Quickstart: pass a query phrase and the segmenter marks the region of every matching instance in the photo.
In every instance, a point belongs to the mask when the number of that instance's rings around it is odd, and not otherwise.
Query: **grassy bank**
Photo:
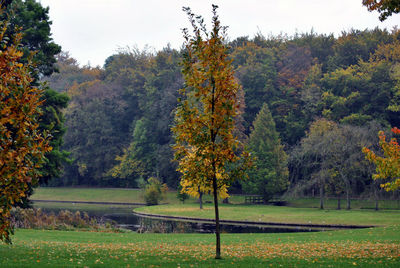
[[[138,189],[105,188],[88,188],[50,187],[42,187],[35,189],[34,193],[30,199],[37,200],[47,200],[70,201],[78,201],[101,202],[112,202],[135,203],[143,203],[143,196],[142,192]]]
[[[31,197],[32,200],[49,200],[66,201],[101,202],[137,203],[144,203],[143,190],[139,189],[125,188],[86,188],[64,187],[40,187],[36,189]],[[161,203],[176,204],[182,203],[177,198],[177,191],[167,191],[165,198]],[[230,201],[233,203],[244,203],[244,197],[236,195],[231,197]],[[208,195],[204,195],[204,202],[211,202],[212,196]],[[185,203],[196,203],[198,199],[190,198]]]
[[[41,187],[36,189],[31,199],[36,200],[80,201],[99,202],[111,202],[134,203],[144,203],[143,191],[139,189],[104,188],[85,188],[63,187]],[[308,208],[319,208],[319,198],[298,198],[296,199],[286,199],[287,205],[291,207]],[[364,199],[365,200],[353,199],[351,202],[351,209],[375,209],[375,204],[374,200]],[[400,209],[400,200],[383,200],[379,202],[379,207],[383,209]],[[162,203],[174,204],[178,204],[182,203],[176,198],[176,191],[169,191]],[[245,199],[243,195],[233,195],[229,198],[229,202],[233,204],[243,204]],[[325,207],[328,209],[337,209],[337,199],[331,198],[327,198],[325,201]],[[212,196],[208,195],[204,195],[204,202],[212,202]],[[185,203],[197,203],[197,199],[193,198],[189,198]],[[342,200],[342,208],[345,208],[345,200]]]
[[[220,219],[229,220],[256,221],[265,222],[314,224],[332,224],[355,225],[384,225],[384,226],[400,224],[400,211],[388,210],[377,211],[371,210],[323,210],[312,208],[300,208],[257,205],[245,205],[221,204],[220,209]],[[214,219],[214,214],[213,204],[205,204],[204,208],[200,210],[198,204],[183,204],[179,205],[165,205],[145,207],[135,208],[135,211],[145,213],[173,216],[179,216]]]
[[[17,229],[12,246],[0,244],[0,267],[159,267],[278,267],[351,267],[355,266],[370,267],[400,267],[400,211],[396,210],[375,211],[366,209],[341,210],[306,208],[300,206],[314,206],[318,199],[294,200],[293,207],[297,203],[301,208],[257,205],[244,205],[242,195],[231,199],[232,204],[221,204],[221,219],[274,222],[326,224],[354,224],[387,226],[379,228],[308,233],[238,234],[222,234],[222,260],[214,260],[215,236],[206,234],[148,234],[126,233],[108,233],[73,231],[50,231]],[[141,191],[134,189],[45,188],[38,188],[32,199],[80,201],[115,202],[138,203],[143,202]],[[168,205],[134,208],[141,212],[168,215],[207,218],[215,218],[212,204],[206,203],[201,211],[195,199],[190,199],[183,204],[178,201],[174,191],[167,194]],[[39,207],[44,207],[80,210],[84,211],[108,208],[132,209],[128,206],[83,204],[35,203]],[[212,200],[206,196],[205,201]]]
[[[345,231],[310,233],[272,234],[222,234],[222,252],[223,260],[214,261],[214,235],[194,234],[164,234],[106,233],[61,231],[17,230],[13,239],[15,243],[11,246],[0,244],[0,267],[104,267],[180,267],[260,267],[273,266],[308,267],[312,266],[317,267],[359,266],[366,267],[398,267],[400,263],[400,226],[392,226],[391,227]]]

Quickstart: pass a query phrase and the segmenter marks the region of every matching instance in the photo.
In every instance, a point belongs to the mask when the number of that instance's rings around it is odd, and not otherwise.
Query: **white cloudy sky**
[[[332,33],[336,35],[344,30],[373,28],[377,27],[391,29],[395,26],[400,24],[400,15],[394,15],[383,23],[378,20],[378,12],[371,13],[361,4],[362,0],[212,0],[65,0],[39,0],[43,6],[50,6],[50,18],[53,22],[52,29],[53,39],[59,44],[83,65],[90,63],[91,66],[103,65],[105,59],[116,52],[118,48],[129,46],[142,49],[147,45],[158,50],[170,43],[173,48],[180,48],[183,42],[181,28],[188,27],[187,17],[182,10],[182,6],[190,6],[194,13],[204,16],[208,25],[210,24],[211,10],[211,4],[219,5],[219,13],[222,24],[229,26],[228,33],[231,40],[241,36],[253,37],[258,31],[265,35],[284,33],[291,35],[296,32],[308,32],[312,29],[317,33]]]

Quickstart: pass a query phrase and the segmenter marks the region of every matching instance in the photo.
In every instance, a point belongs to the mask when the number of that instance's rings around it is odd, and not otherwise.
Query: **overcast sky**
[[[115,53],[119,49],[127,46],[142,49],[147,45],[158,51],[170,43],[173,48],[180,48],[183,42],[181,29],[189,26],[187,17],[182,10],[183,5],[191,7],[193,12],[204,17],[207,25],[210,25],[211,11],[211,4],[218,4],[221,23],[228,26],[228,36],[232,40],[240,36],[248,36],[252,38],[256,33],[260,32],[266,36],[284,33],[292,36],[295,32],[303,33],[310,32],[312,28],[316,33],[332,33],[337,35],[352,28],[362,30],[375,27],[391,29],[400,24],[400,15],[394,15],[382,23],[378,18],[379,14],[375,12],[371,13],[361,4],[363,0],[212,0],[66,0],[39,0],[44,7],[50,6],[50,18],[52,22],[52,34],[54,41],[62,46],[63,51],[68,51],[82,65],[90,63],[91,66],[103,65],[106,58]]]

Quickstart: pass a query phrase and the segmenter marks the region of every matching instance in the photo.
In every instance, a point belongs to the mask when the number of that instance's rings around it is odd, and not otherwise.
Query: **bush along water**
[[[64,209],[56,214],[54,212],[46,213],[42,209],[30,208],[29,209],[13,208],[11,215],[11,221],[15,229],[16,228],[37,229],[60,230],[72,230],[79,229],[95,231],[122,232],[122,230],[117,228],[116,223],[108,221],[106,222],[101,219],[98,219],[94,217],[90,217],[86,212],[81,213],[80,211],[72,212]]]

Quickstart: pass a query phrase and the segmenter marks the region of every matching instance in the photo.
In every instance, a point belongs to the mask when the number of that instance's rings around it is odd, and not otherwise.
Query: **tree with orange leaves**
[[[394,13],[396,13],[395,14],[400,12],[400,1],[398,0],[364,0],[362,1],[364,6],[367,6],[368,10],[371,11],[377,10],[380,14],[379,20],[383,21]]]
[[[239,155],[240,142],[234,133],[235,125],[235,119],[239,113],[238,93],[240,88],[235,78],[228,52],[224,38],[225,28],[221,26],[216,12],[217,6],[213,5],[213,28],[211,32],[207,32],[202,17],[194,15],[189,8],[184,8],[192,25],[194,33],[192,37],[185,28],[184,35],[186,42],[186,48],[183,60],[183,74],[185,81],[185,86],[181,91],[182,98],[176,112],[173,130],[176,142],[174,146],[175,152],[175,158],[179,163],[178,169],[182,174],[181,184],[184,192],[191,194],[197,191],[209,191],[213,194],[214,200],[216,228],[216,259],[221,259],[220,246],[220,233],[218,203],[218,197],[225,197],[227,193],[227,188],[234,178],[244,177],[246,168],[251,165],[249,154],[245,150]]]
[[[380,131],[379,134],[380,145],[384,153],[384,156],[378,156],[373,152],[364,146],[363,151],[365,155],[367,159],[376,165],[376,171],[377,173],[373,175],[373,179],[389,179],[390,181],[381,184],[381,187],[388,191],[394,191],[400,188],[400,147],[396,138],[393,138],[389,141],[386,140],[386,137],[383,131]],[[394,127],[391,131],[395,134],[400,134],[400,129]]]
[[[19,33],[14,36],[12,41],[5,37],[5,32],[7,28],[7,22],[2,21],[0,27],[0,239],[11,244],[10,234],[13,234],[13,227],[10,222],[10,209],[25,196],[30,184],[35,185],[40,174],[39,170],[43,163],[44,159],[44,154],[51,151],[51,147],[48,144],[48,136],[44,133],[40,133],[38,119],[41,114],[40,106],[43,102],[41,98],[44,91],[32,86],[32,73],[33,67],[29,62],[24,64],[21,61],[23,54],[19,45],[21,40],[21,34]]]

